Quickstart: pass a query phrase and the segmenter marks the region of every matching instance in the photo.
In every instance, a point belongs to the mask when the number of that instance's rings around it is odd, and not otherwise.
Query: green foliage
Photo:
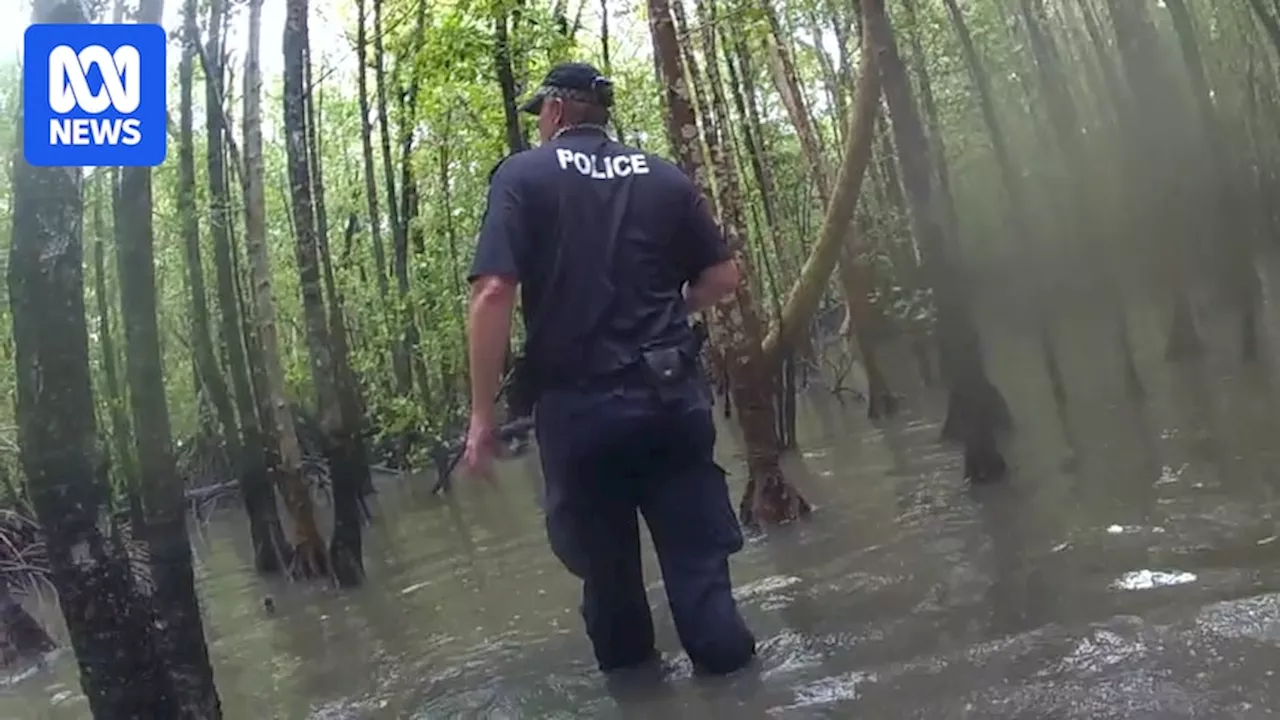
[[[542,0],[427,0],[419,36],[419,0],[384,0],[383,13],[391,160],[397,195],[406,163],[418,187],[417,212],[410,225],[409,292],[400,298],[393,276],[387,298],[380,291],[372,249],[354,60],[354,1],[313,2],[313,17],[346,18],[342,33],[324,35],[313,22],[315,103],[328,226],[323,228],[351,336],[352,360],[372,421],[388,436],[413,430],[435,438],[455,433],[466,412],[466,270],[485,203],[488,169],[506,153],[505,119],[496,72],[495,23],[501,18],[508,27],[510,61],[520,95],[530,91],[553,63],[573,57],[603,64],[598,4]],[[913,0],[914,18],[903,0],[889,3],[902,50],[912,68],[925,69],[938,110],[936,142],[943,144],[960,218],[960,245],[970,263],[1020,252],[1006,225],[1006,204],[972,85],[945,7],[935,0]],[[735,116],[723,128],[740,152],[751,245],[766,296],[784,296],[823,219],[809,167],[774,85],[763,48],[768,29],[759,0],[721,0],[715,12],[728,37],[745,41],[752,62],[742,82],[755,91],[762,121],[756,140],[776,188],[776,247],[761,215],[762,196],[742,147],[745,121]],[[1280,96],[1275,55],[1244,3],[1221,7],[1192,3],[1217,104],[1230,130],[1249,142],[1236,144],[1239,162],[1262,167],[1280,151],[1275,128]],[[961,2],[992,85],[1013,151],[1029,181],[1046,191],[1035,195],[1038,214],[1052,216],[1062,161],[1044,139],[1043,100],[1016,3]],[[194,435],[199,422],[192,360],[188,273],[182,247],[175,137],[168,161],[154,173],[156,271],[166,388],[176,437]],[[279,77],[267,77],[264,90],[267,235],[288,393],[304,406],[313,404],[285,168]],[[846,58],[856,66],[858,40],[852,4],[817,0],[776,2],[826,154],[833,155],[845,130],[834,106],[852,101],[852,80],[826,76]],[[643,2],[610,2],[611,72],[617,89],[616,120],[631,143],[666,154],[663,100],[650,52]],[[901,263],[915,253],[908,224],[883,194],[884,175],[872,169],[858,211],[867,217],[880,303],[898,322],[925,328],[933,322],[932,295]],[[1108,133],[1110,102],[1098,80],[1098,57],[1083,29],[1077,3],[1048,0],[1045,5],[1087,133]],[[217,309],[209,224],[202,74],[196,70],[197,198],[209,306]],[[421,337],[417,350],[429,374],[408,396],[396,391],[390,360],[406,314],[413,318]],[[373,70],[368,72],[380,235],[390,272],[393,249]],[[86,294],[101,427],[108,427],[89,246],[94,237],[86,209]],[[244,11],[233,13],[232,82],[227,102],[238,144]],[[13,398],[13,350],[7,309],[0,305],[0,397]],[[233,195],[232,235],[242,276],[246,268],[237,161],[228,166]],[[0,261],[6,257],[12,227],[8,163],[0,163]],[[17,118],[17,67],[0,64],[0,118]],[[12,462],[13,408],[0,402],[0,462]],[[110,305],[118,306],[110,212],[104,220]],[[1109,163],[1098,163],[1102,200],[1118,175]],[[123,334],[115,315],[111,318],[117,364],[123,367]],[[13,148],[16,122],[0,122],[0,147]],[[1172,63],[1180,61],[1166,21],[1156,12]],[[417,81],[416,107],[402,107],[402,88]],[[705,67],[695,26],[685,44]],[[279,41],[264,31],[263,53],[280,53]],[[838,48],[835,25],[841,22],[852,46]],[[402,158],[402,136],[411,121],[412,150]],[[178,93],[174,77],[170,97],[174,118]],[[712,59],[728,79],[724,56]],[[699,107],[704,124],[710,119],[704,98]],[[910,51],[917,39],[924,55]]]

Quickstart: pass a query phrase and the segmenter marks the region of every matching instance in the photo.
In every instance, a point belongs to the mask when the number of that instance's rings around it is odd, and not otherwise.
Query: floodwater
[[[801,420],[802,455],[790,459],[792,473],[817,509],[810,521],[752,541],[733,563],[742,605],[761,642],[758,668],[734,679],[694,681],[663,609],[656,615],[669,669],[664,683],[609,688],[595,672],[577,617],[578,588],[551,556],[543,537],[532,457],[506,463],[498,485],[458,481],[453,502],[431,498],[427,478],[383,480],[367,542],[368,587],[352,593],[268,583],[247,571],[247,531],[235,512],[215,519],[195,542],[208,632],[226,717],[236,720],[382,718],[1090,718],[1262,718],[1278,712],[1280,658],[1279,404],[1270,363],[1242,370],[1227,322],[1212,322],[1206,336],[1219,349],[1207,360],[1169,366],[1159,356],[1164,316],[1133,314],[1147,399],[1129,402],[1103,325],[1082,312],[1058,336],[1070,400],[1064,413],[1054,410],[1033,336],[1013,314],[987,337],[992,372],[1008,398],[1018,425],[1009,452],[1016,472],[1005,485],[970,489],[960,479],[956,454],[938,444],[938,399],[899,377],[897,387],[909,395],[906,412],[894,421],[874,428],[856,402],[844,406],[818,390],[806,401]],[[0,717],[28,720],[86,718],[71,657],[65,652],[46,669],[29,671],[0,688]],[[726,429],[720,451],[740,486],[735,437]],[[661,608],[661,583],[650,556],[651,599]],[[262,608],[269,594],[277,612]]]

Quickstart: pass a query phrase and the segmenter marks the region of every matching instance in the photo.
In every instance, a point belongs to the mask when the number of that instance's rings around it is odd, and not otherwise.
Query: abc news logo
[[[65,44],[52,49],[48,57],[49,71],[48,103],[53,112],[64,116],[78,109],[95,116],[111,108],[123,116],[136,111],[141,103],[139,53],[135,46],[121,46],[112,53],[100,45],[91,45],[77,52]],[[55,145],[119,145],[135,146],[142,140],[140,119],[131,118],[80,117],[76,118],[56,117],[50,120],[50,144]],[[101,87],[96,93],[91,90],[85,71],[96,66],[102,77]]]
[[[158,25],[76,25],[33,25],[26,31],[24,53],[24,153],[29,164],[40,166],[152,166],[162,164],[166,153],[166,35]]]

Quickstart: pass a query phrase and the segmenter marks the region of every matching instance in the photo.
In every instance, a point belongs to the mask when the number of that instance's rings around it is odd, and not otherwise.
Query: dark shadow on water
[[[1016,484],[1006,487],[987,485],[970,485],[967,495],[976,507],[980,531],[988,539],[990,551],[988,557],[990,584],[986,592],[986,604],[990,611],[989,630],[991,636],[1015,635],[1047,623],[1055,617],[1055,598],[1047,591],[1042,573],[1036,569],[1033,555],[1038,552],[1036,535],[1028,530],[1027,524],[1036,521],[1026,511],[1025,487]]]

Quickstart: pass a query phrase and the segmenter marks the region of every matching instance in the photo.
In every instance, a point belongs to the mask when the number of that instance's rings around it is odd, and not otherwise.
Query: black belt
[[[576,391],[585,392],[647,386],[647,380],[641,363],[635,362],[614,370],[600,373],[570,377],[549,377],[544,379],[540,388],[543,392],[552,391]]]
[[[541,392],[558,391],[594,392],[618,389],[638,389],[653,388],[654,382],[643,361],[635,361],[627,365],[612,371],[583,376],[546,378],[540,385]],[[686,358],[684,365],[685,379],[692,379],[700,376],[696,359]]]

